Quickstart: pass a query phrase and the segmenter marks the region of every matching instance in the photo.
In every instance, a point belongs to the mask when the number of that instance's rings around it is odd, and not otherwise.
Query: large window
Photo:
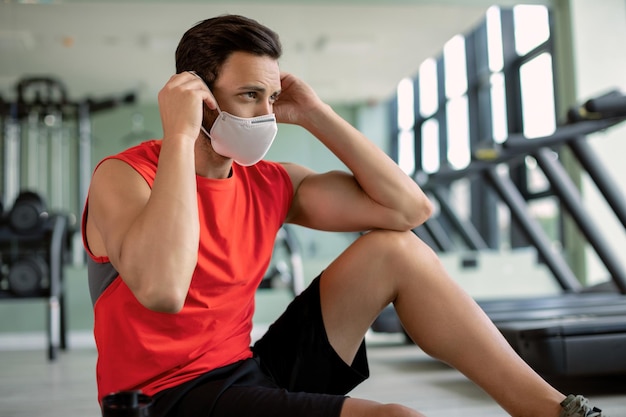
[[[505,235],[507,243],[515,230],[500,206],[501,202],[489,197],[480,179],[470,182],[466,174],[478,160],[497,153],[498,146],[507,141],[511,135],[522,136],[529,140],[549,135],[556,130],[550,12],[545,6],[521,5],[510,8],[491,7],[480,24],[472,31],[452,37],[444,46],[440,55],[431,57],[422,63],[414,77],[401,80],[398,85],[395,105],[398,118],[397,133],[396,159],[403,170],[416,178],[422,176],[455,178],[454,187],[450,181],[445,193],[454,201],[465,201],[471,208],[458,208],[470,217],[489,246],[500,246]],[[547,184],[533,157],[528,157],[517,167],[500,167],[511,170],[511,177],[527,199],[529,210],[538,216],[547,219],[543,224],[552,224],[547,228],[556,241],[554,226],[557,209],[553,200],[545,197]]]

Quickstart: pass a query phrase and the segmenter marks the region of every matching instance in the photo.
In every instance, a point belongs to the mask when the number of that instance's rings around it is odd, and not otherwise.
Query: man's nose
[[[273,113],[273,103],[268,100],[260,103],[257,107],[255,116],[261,116]]]

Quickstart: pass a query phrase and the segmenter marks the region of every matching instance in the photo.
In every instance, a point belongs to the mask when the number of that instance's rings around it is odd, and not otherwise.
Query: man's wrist
[[[318,132],[325,127],[328,123],[330,119],[337,116],[331,106],[321,101],[320,104],[314,108],[304,113],[302,122],[301,126],[313,133]]]

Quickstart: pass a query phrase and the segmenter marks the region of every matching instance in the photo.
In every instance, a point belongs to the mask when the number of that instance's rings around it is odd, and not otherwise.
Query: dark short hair
[[[252,19],[237,15],[223,15],[201,21],[187,31],[182,37],[177,47],[175,56],[177,73],[188,71],[194,71],[212,88],[221,68],[224,63],[233,52],[245,52],[261,56],[268,56],[278,60],[282,54],[282,47],[278,35],[272,30]]]

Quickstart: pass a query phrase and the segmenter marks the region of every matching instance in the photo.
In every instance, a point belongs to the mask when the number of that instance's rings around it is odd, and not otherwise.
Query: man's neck
[[[196,174],[202,177],[216,179],[224,179],[229,178],[232,174],[232,159],[226,158],[216,153],[211,146],[210,141],[206,138],[197,138],[195,149],[195,160]]]

